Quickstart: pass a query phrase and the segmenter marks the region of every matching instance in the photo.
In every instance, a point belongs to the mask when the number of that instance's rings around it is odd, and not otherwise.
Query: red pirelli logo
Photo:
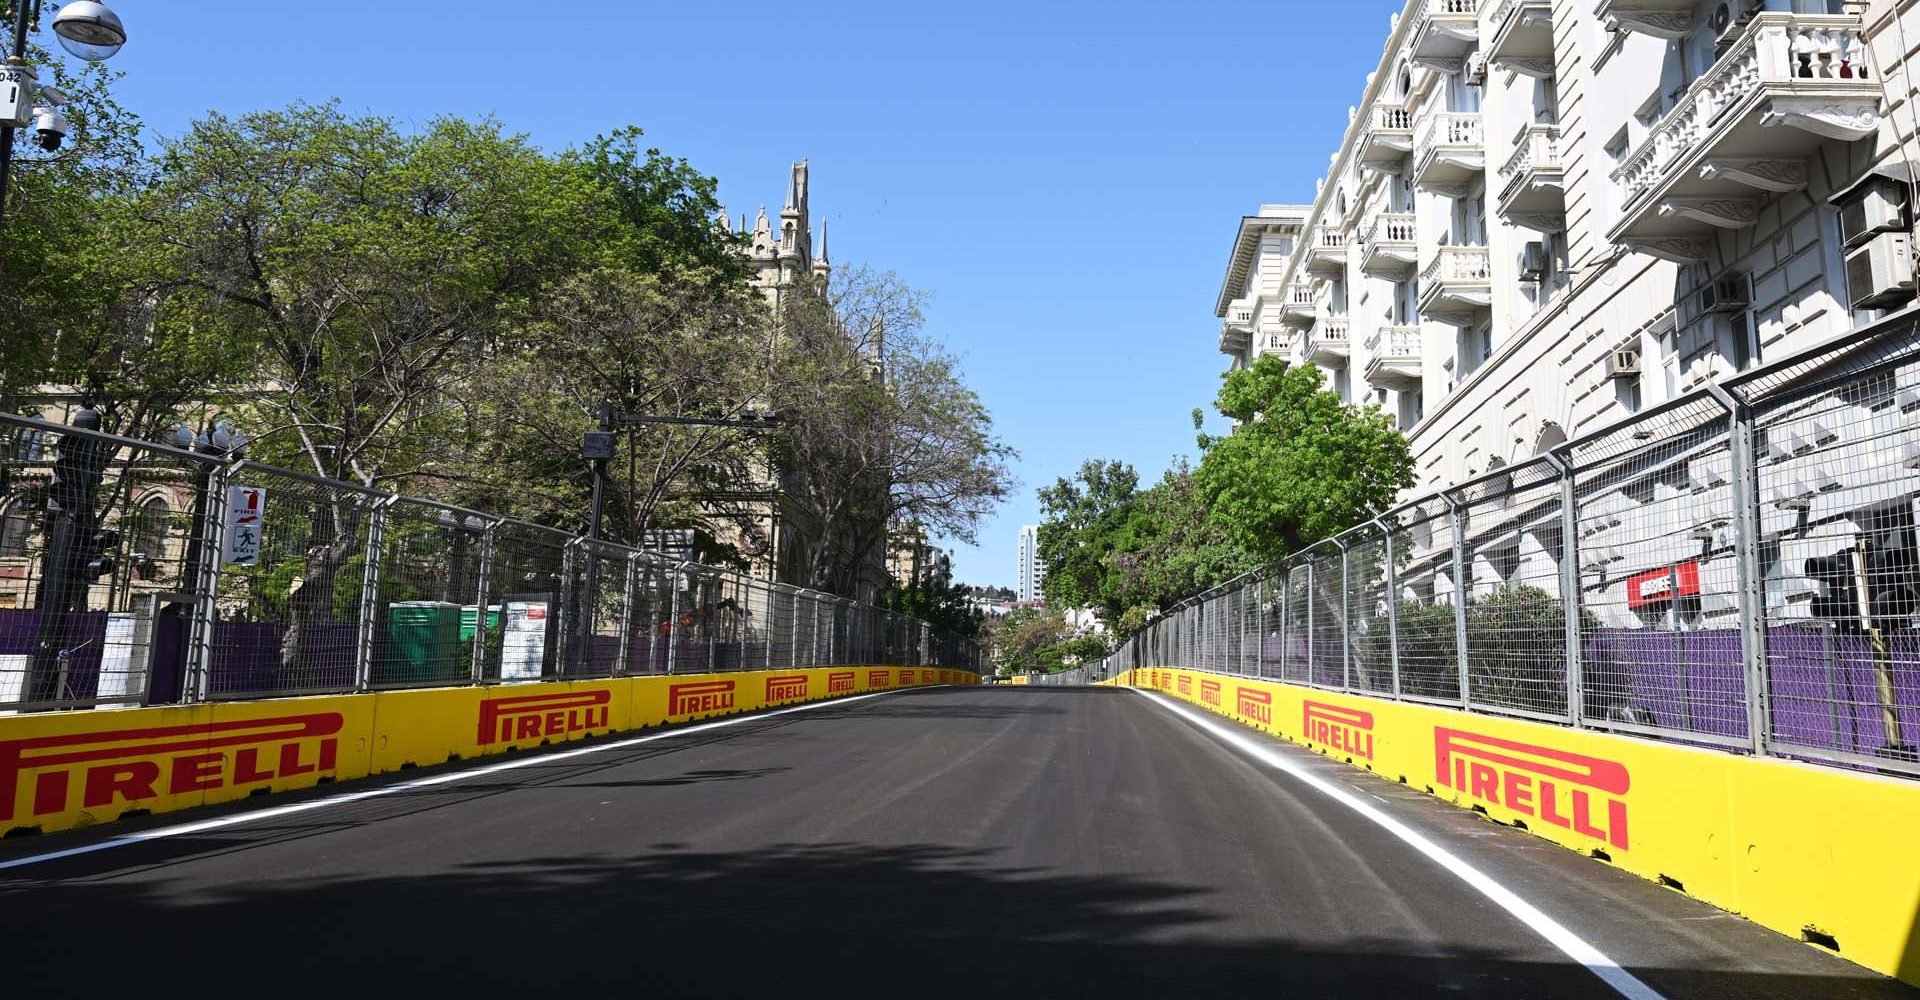
[[[1190,697],[1192,693],[1192,677],[1183,675],[1177,678],[1177,690],[1180,695]]]
[[[731,680],[696,682],[671,685],[669,689],[669,715],[699,714],[720,711],[732,708],[735,703],[735,682]]]
[[[773,701],[807,697],[809,682],[808,675],[783,675],[765,678],[765,700]]]
[[[827,680],[828,685],[827,690],[829,694],[835,693],[850,692],[855,689],[856,674],[853,670],[830,673]]]
[[[869,670],[868,683],[868,688],[885,688],[890,686],[891,676],[890,670]]]
[[[1204,704],[1218,707],[1222,704],[1220,694],[1221,688],[1220,682],[1211,680],[1202,680],[1200,685],[1201,699]]]
[[[1625,850],[1629,846],[1626,795],[1631,784],[1628,770],[1622,763],[1454,729],[1435,727],[1436,774],[1439,783],[1471,797],[1496,804]]]
[[[477,744],[484,746],[499,742],[549,738],[574,733],[610,728],[610,706],[613,695],[612,690],[591,690],[490,698],[481,701],[478,713]]]
[[[77,788],[81,808],[102,808],[120,802],[136,803],[166,795],[204,791],[335,771],[343,716],[337,712],[180,726],[114,730],[0,741],[0,822],[16,817],[23,783],[31,788],[30,814],[37,817],[58,813],[72,806]]]
[[[1373,728],[1375,715],[1367,711],[1312,701],[1304,701],[1302,729],[1305,740],[1331,749],[1374,760]]]
[[[1272,696],[1271,692],[1245,687],[1236,687],[1236,711],[1242,715],[1266,725],[1272,725]]]
[[[923,669],[920,673],[920,681],[924,684],[931,684],[935,682],[936,672],[931,669]]]
[[[903,685],[912,685],[914,682],[914,672],[911,670],[899,670],[898,682]]]

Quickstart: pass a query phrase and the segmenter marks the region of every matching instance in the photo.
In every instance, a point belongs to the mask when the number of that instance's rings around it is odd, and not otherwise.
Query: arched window
[[[146,556],[160,562],[165,558],[172,511],[171,506],[163,496],[155,495],[142,502],[138,509],[134,527],[132,551]]]
[[[27,556],[29,539],[32,529],[32,519],[30,510],[24,500],[17,500],[0,509],[0,558],[23,558]]]

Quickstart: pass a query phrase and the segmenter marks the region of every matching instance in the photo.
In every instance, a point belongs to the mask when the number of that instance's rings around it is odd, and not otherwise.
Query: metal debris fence
[[[22,416],[0,414],[0,711],[159,704],[417,687],[854,664],[980,668],[973,640],[939,633],[923,622],[851,600],[582,537],[547,527],[224,456],[124,438]]]
[[[1768,755],[1920,775],[1920,545],[1916,545],[1916,499],[1920,499],[1920,336],[1913,313],[1903,313],[1808,352],[1700,388],[1454,487],[1420,497],[1274,565],[1169,608],[1107,660],[1059,679],[1080,683],[1142,666],[1182,666]]]

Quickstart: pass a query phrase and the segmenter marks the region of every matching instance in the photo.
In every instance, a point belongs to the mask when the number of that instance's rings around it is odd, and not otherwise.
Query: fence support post
[[[1282,579],[1279,614],[1280,620],[1278,629],[1280,653],[1279,676],[1282,681],[1286,680],[1286,665],[1290,638],[1289,634],[1291,611],[1292,574],[1294,567],[1288,565],[1282,568]]]
[[[1398,612],[1399,590],[1391,534],[1383,520],[1377,518],[1372,522],[1380,529],[1386,580],[1386,600],[1389,629],[1389,644],[1392,696],[1396,701],[1401,698],[1402,689],[1400,655],[1398,640]]]
[[[209,470],[204,482],[209,493],[203,506],[204,522],[194,527],[200,534],[198,557],[194,564],[195,579],[189,582],[194,598],[191,609],[188,664],[181,697],[183,703],[205,702],[210,695],[212,654],[218,612],[217,597],[221,568],[224,564],[224,547],[229,487],[233,470],[239,467],[237,462],[233,467],[218,465]]]
[[[622,603],[618,630],[619,636],[613,674],[619,676],[626,675],[629,665],[629,655],[632,638],[631,624],[638,573],[639,552],[629,552],[625,560],[625,568],[622,589]]]
[[[1268,578],[1264,571],[1256,580],[1258,586],[1254,634],[1253,674],[1257,677],[1266,677],[1265,645],[1266,631],[1266,617],[1268,593]]]
[[[476,618],[473,644],[470,656],[470,676],[474,684],[481,684],[485,680],[488,605],[490,598],[490,581],[495,554],[496,530],[504,521],[495,520],[488,523],[482,533],[476,585]]]
[[[1353,684],[1351,628],[1349,551],[1345,542],[1336,536],[1334,543],[1339,550],[1341,563],[1340,631],[1343,673],[1342,691],[1352,691]]]
[[[1585,728],[1585,711],[1581,616],[1581,591],[1577,521],[1577,493],[1572,463],[1557,453],[1550,452],[1544,458],[1560,479],[1560,516],[1562,539],[1559,583],[1564,612],[1567,714],[1569,723],[1575,728]]]
[[[364,692],[370,689],[375,635],[375,621],[378,609],[380,571],[383,558],[385,514],[387,508],[397,500],[398,496],[381,496],[370,503],[368,528],[360,601],[355,663],[355,691]]]
[[[673,569],[667,582],[670,593],[670,608],[668,620],[666,658],[666,673],[672,674],[677,672],[677,652],[682,636],[682,627],[680,622],[681,594],[680,584],[689,562],[682,562]]]
[[[1718,384],[1709,382],[1705,388],[1729,413],[1729,443],[1732,456],[1731,486],[1736,530],[1735,535],[1739,619],[1750,748],[1757,755],[1768,754],[1770,741],[1769,670],[1770,655],[1759,547],[1761,524],[1759,509],[1758,469],[1751,407],[1744,397]]]
[[[1467,576],[1468,565],[1465,557],[1466,515],[1461,505],[1449,495],[1444,493],[1440,496],[1449,509],[1451,526],[1451,552],[1454,589],[1454,617],[1459,696],[1463,708],[1470,707],[1469,670],[1469,651],[1466,606],[1471,594],[1471,582]]]

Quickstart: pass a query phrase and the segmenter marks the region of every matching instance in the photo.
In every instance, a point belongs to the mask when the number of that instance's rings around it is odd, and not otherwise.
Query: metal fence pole
[[[1770,653],[1760,556],[1761,521],[1759,507],[1758,464],[1755,452],[1753,414],[1745,398],[1715,383],[1708,383],[1706,389],[1729,413],[1729,445],[1732,452],[1732,491],[1736,530],[1735,537],[1739,617],[1750,747],[1755,754],[1769,754],[1771,713],[1769,699]]]
[[[1560,479],[1561,558],[1559,583],[1564,612],[1567,714],[1569,723],[1576,728],[1585,728],[1585,711],[1581,615],[1582,605],[1577,526],[1577,495],[1574,469],[1571,460],[1550,452],[1544,457]]]
[[[638,575],[638,562],[641,556],[638,551],[630,551],[625,560],[625,569],[622,590],[623,595],[618,629],[619,635],[613,674],[619,676],[626,674],[629,666],[629,656],[632,634],[631,626]]]
[[[218,589],[224,558],[226,512],[231,474],[235,466],[216,465],[205,478],[206,488],[211,491],[204,505],[205,521],[194,529],[200,533],[200,557],[194,567],[196,579],[189,583],[194,588],[190,622],[188,673],[182,688],[182,703],[204,702],[210,695],[213,645],[218,618]]]
[[[1398,617],[1399,589],[1392,542],[1392,534],[1381,519],[1375,519],[1375,525],[1380,526],[1387,588],[1386,599],[1389,634],[1389,650],[1393,699],[1400,699],[1402,692]]]
[[[362,692],[369,690],[371,683],[381,564],[383,559],[385,510],[398,500],[398,496],[386,495],[374,500],[370,505],[360,601],[356,648],[354,690]]]
[[[556,611],[559,619],[555,627],[556,643],[554,666],[554,676],[561,679],[567,676],[567,660],[571,650],[571,633],[575,625],[574,619],[581,616],[582,609],[577,607],[576,599],[578,592],[575,586],[575,574],[577,567],[575,553],[586,541],[580,537],[570,537],[562,547],[561,574],[561,592],[558,596]]]
[[[1341,563],[1341,625],[1340,634],[1342,650],[1343,681],[1341,690],[1349,692],[1352,688],[1352,649],[1351,636],[1352,622],[1350,605],[1349,550],[1344,542],[1337,537],[1333,540],[1340,551]]]
[[[1286,680],[1286,660],[1289,648],[1289,642],[1292,566],[1288,565],[1281,568],[1282,578],[1280,591],[1279,624],[1278,630],[1280,658],[1278,675],[1282,680]]]
[[[675,567],[667,581],[670,592],[670,602],[667,633],[666,664],[666,673],[672,674],[677,672],[677,652],[682,636],[682,627],[680,621],[681,596],[680,582],[690,562],[682,562]]]
[[[1466,515],[1462,506],[1449,495],[1442,494],[1441,498],[1449,509],[1451,526],[1451,557],[1455,593],[1453,601],[1459,696],[1463,709],[1470,706],[1469,675],[1469,649],[1467,627],[1466,606],[1471,594],[1471,582],[1468,577],[1468,565],[1465,557]]]
[[[474,684],[484,683],[488,635],[487,622],[493,561],[495,556],[496,530],[503,521],[495,520],[487,524],[482,534],[477,576],[476,595],[476,615],[474,637],[470,657],[470,677]]]

